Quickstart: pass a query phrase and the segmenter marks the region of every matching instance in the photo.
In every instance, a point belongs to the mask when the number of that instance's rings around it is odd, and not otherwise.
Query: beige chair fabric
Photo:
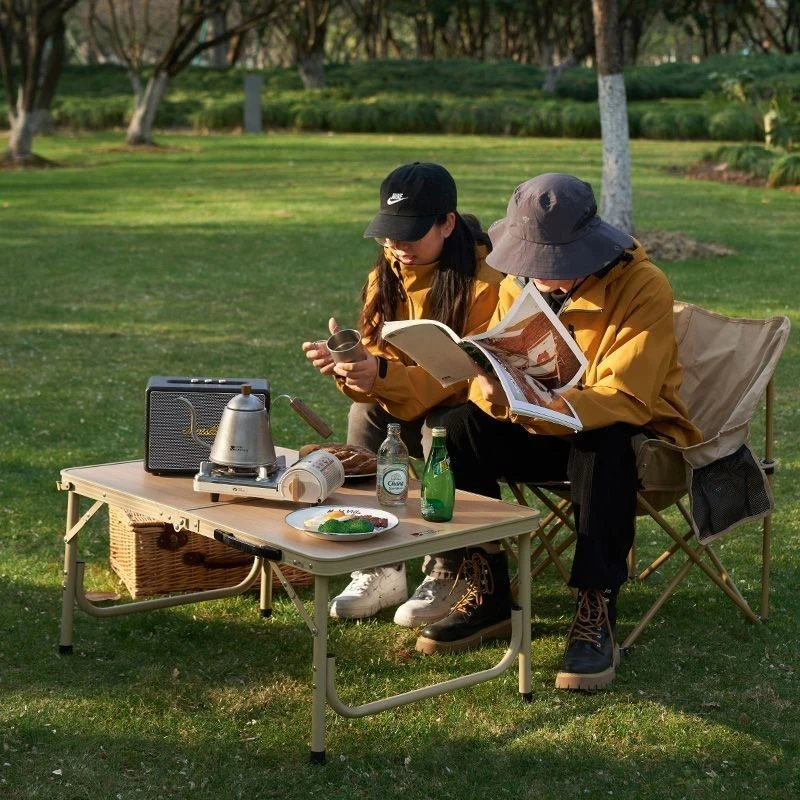
[[[790,324],[786,317],[778,316],[762,320],[729,317],[683,302],[674,304],[675,330],[684,377],[681,395],[688,408],[690,418],[703,432],[703,442],[682,449],[658,439],[640,439],[635,445],[643,496],[657,509],[665,508],[688,490],[690,500],[692,529],[699,542],[708,543],[744,522],[764,517],[772,512],[773,502],[769,483],[748,443],[750,422],[772,378],[789,335]]]

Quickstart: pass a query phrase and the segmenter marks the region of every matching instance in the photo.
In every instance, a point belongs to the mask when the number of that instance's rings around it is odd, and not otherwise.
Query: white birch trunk
[[[157,111],[167,87],[169,77],[164,71],[150,77],[144,92],[137,92],[135,109],[127,129],[126,140],[129,145],[153,144],[152,131]]]
[[[625,85],[622,73],[609,75],[598,75],[599,106],[600,110],[603,152],[603,163],[601,213],[605,221],[629,233],[633,233],[633,220],[629,136]]]
[[[7,157],[13,161],[24,160],[32,156],[32,143],[35,133],[35,112],[31,112],[18,108],[13,114],[9,114],[10,129],[8,143]]]

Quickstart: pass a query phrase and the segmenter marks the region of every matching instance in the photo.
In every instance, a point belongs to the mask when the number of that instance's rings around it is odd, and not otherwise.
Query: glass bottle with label
[[[452,519],[454,507],[455,493],[455,483],[446,446],[446,428],[437,427],[432,430],[432,444],[423,475],[421,485],[421,513],[423,518],[429,521],[442,522]]]
[[[390,423],[387,428],[388,435],[378,450],[376,484],[378,502],[383,506],[393,506],[406,504],[408,491],[409,463],[409,454],[406,446],[400,437],[400,425],[396,423]]]

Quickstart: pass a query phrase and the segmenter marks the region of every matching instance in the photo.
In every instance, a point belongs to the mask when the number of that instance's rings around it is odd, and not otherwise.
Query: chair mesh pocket
[[[693,471],[691,491],[692,503],[692,515],[696,524],[700,541],[707,541],[746,521],[765,516],[772,510],[773,505],[768,483],[764,474],[748,446],[744,444],[732,454]]]

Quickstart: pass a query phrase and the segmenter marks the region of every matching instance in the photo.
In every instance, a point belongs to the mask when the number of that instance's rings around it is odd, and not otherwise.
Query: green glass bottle
[[[455,495],[455,483],[446,446],[446,428],[437,427],[432,430],[432,444],[423,475],[421,485],[421,515],[427,521],[442,522],[449,521],[453,515]]]

